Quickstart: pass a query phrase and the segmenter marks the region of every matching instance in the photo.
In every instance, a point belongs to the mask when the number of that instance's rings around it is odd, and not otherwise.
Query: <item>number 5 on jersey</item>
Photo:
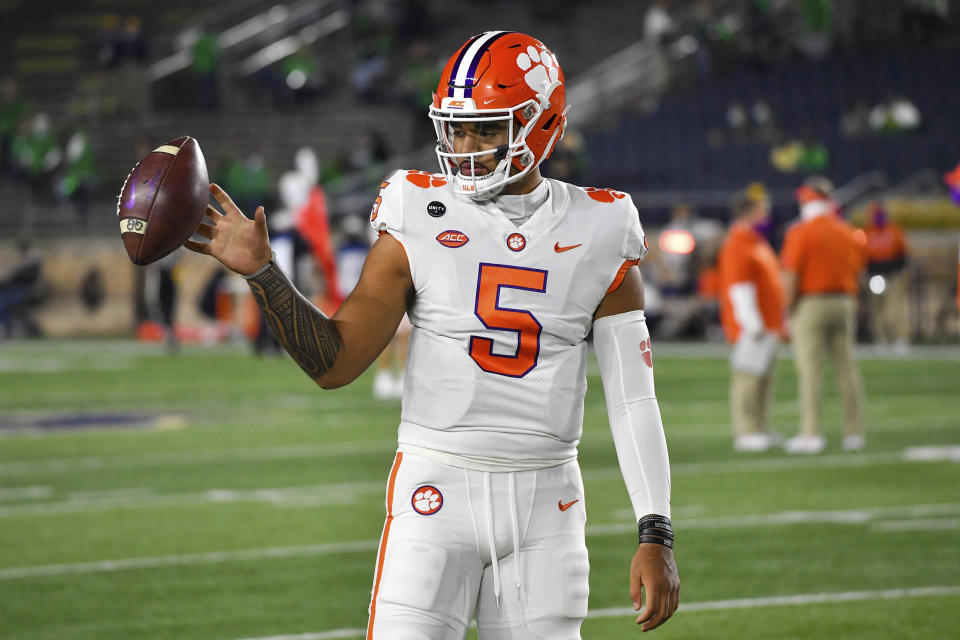
[[[475,313],[487,329],[517,333],[517,347],[515,355],[502,355],[493,353],[493,339],[476,336],[470,336],[469,355],[484,371],[511,377],[523,377],[536,367],[539,353],[539,342],[542,326],[530,311],[500,307],[499,301],[500,292],[503,287],[539,293],[546,292],[547,272],[542,270],[481,263],[479,266]]]

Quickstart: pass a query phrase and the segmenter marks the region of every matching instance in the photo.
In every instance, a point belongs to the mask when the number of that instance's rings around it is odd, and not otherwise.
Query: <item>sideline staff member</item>
[[[734,219],[720,252],[718,260],[721,298],[720,303],[721,322],[727,338],[734,346],[731,362],[731,383],[730,387],[731,417],[735,436],[734,449],[738,451],[764,451],[781,443],[780,435],[769,430],[768,417],[773,394],[777,355],[785,312],[785,299],[778,259],[765,236],[770,220],[769,203],[763,190],[752,187],[735,199],[732,206]]]
[[[862,385],[853,352],[856,323],[856,299],[859,275],[864,268],[866,259],[864,241],[858,238],[853,227],[839,216],[836,203],[832,199],[833,185],[827,178],[815,176],[806,180],[796,192],[802,218],[787,231],[781,252],[788,308],[792,310],[791,322],[801,406],[801,426],[799,434],[785,443],[785,450],[790,453],[820,454],[826,447],[820,420],[824,351],[830,355],[845,409],[845,426],[844,449],[850,451],[863,449],[865,442],[862,420]]]
[[[871,297],[871,315],[874,342],[885,345],[891,345],[896,355],[906,355],[910,333],[910,324],[908,298],[909,276],[907,265],[908,249],[904,231],[897,223],[891,220],[879,203],[874,203],[870,216],[871,220],[865,229],[868,264],[868,276],[882,278],[885,286]]]

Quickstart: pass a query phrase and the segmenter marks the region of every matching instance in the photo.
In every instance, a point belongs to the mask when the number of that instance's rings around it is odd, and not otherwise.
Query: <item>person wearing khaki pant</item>
[[[757,185],[737,196],[731,206],[734,219],[718,256],[721,323],[728,341],[732,344],[730,395],[731,420],[734,433],[734,450],[744,452],[760,452],[780,444],[782,437],[769,428],[769,408],[772,402],[777,355],[785,314],[784,292],[777,257],[764,235],[769,223],[769,203],[762,188]]]
[[[823,359],[826,354],[833,364],[836,379],[845,409],[845,440],[848,448],[864,435],[861,416],[862,408],[862,386],[858,368],[855,364],[853,350],[856,327],[856,300],[851,296],[843,294],[805,296],[798,302],[792,323],[795,359],[799,380],[799,391],[801,406],[801,436],[812,439],[823,437],[820,423],[822,399]]]
[[[735,438],[733,447],[739,451],[763,451],[782,442],[780,436],[769,429],[769,408],[772,402],[775,385],[776,357],[775,354],[765,371],[758,375],[734,369],[731,373],[730,398],[731,402],[731,415]]]
[[[785,443],[785,450],[790,453],[820,453],[827,447],[821,426],[823,363],[825,354],[830,358],[845,409],[844,449],[850,451],[860,450],[866,445],[862,417],[863,394],[861,381],[853,350],[856,330],[856,300],[859,276],[866,263],[865,237],[839,216],[836,203],[831,199],[832,185],[826,178],[812,177],[796,191],[802,218],[787,231],[781,252],[788,308],[792,309],[791,330],[797,371],[801,416],[800,433]]]

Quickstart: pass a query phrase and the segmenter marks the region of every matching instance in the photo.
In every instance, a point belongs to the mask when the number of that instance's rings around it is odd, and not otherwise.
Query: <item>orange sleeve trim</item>
[[[376,574],[373,592],[370,607],[370,613],[366,636],[367,640],[372,640],[377,598],[384,564],[386,548],[393,517],[392,510],[393,504],[395,483],[403,455],[398,451],[389,478],[387,490],[387,516],[379,547]]]
[[[620,267],[613,281],[607,291],[608,294],[616,290],[621,285],[626,273],[629,268],[638,264],[640,260],[636,259],[634,260],[626,260]]]

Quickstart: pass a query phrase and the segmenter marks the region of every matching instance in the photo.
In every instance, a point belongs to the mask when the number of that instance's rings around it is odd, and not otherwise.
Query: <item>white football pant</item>
[[[586,517],[581,474],[575,460],[553,468],[513,472],[483,472],[454,467],[408,453],[398,453],[390,475],[387,492],[387,517],[378,554],[367,640],[462,640],[471,621],[476,615],[480,640],[580,640],[580,626],[587,613],[589,567],[584,535]]]

